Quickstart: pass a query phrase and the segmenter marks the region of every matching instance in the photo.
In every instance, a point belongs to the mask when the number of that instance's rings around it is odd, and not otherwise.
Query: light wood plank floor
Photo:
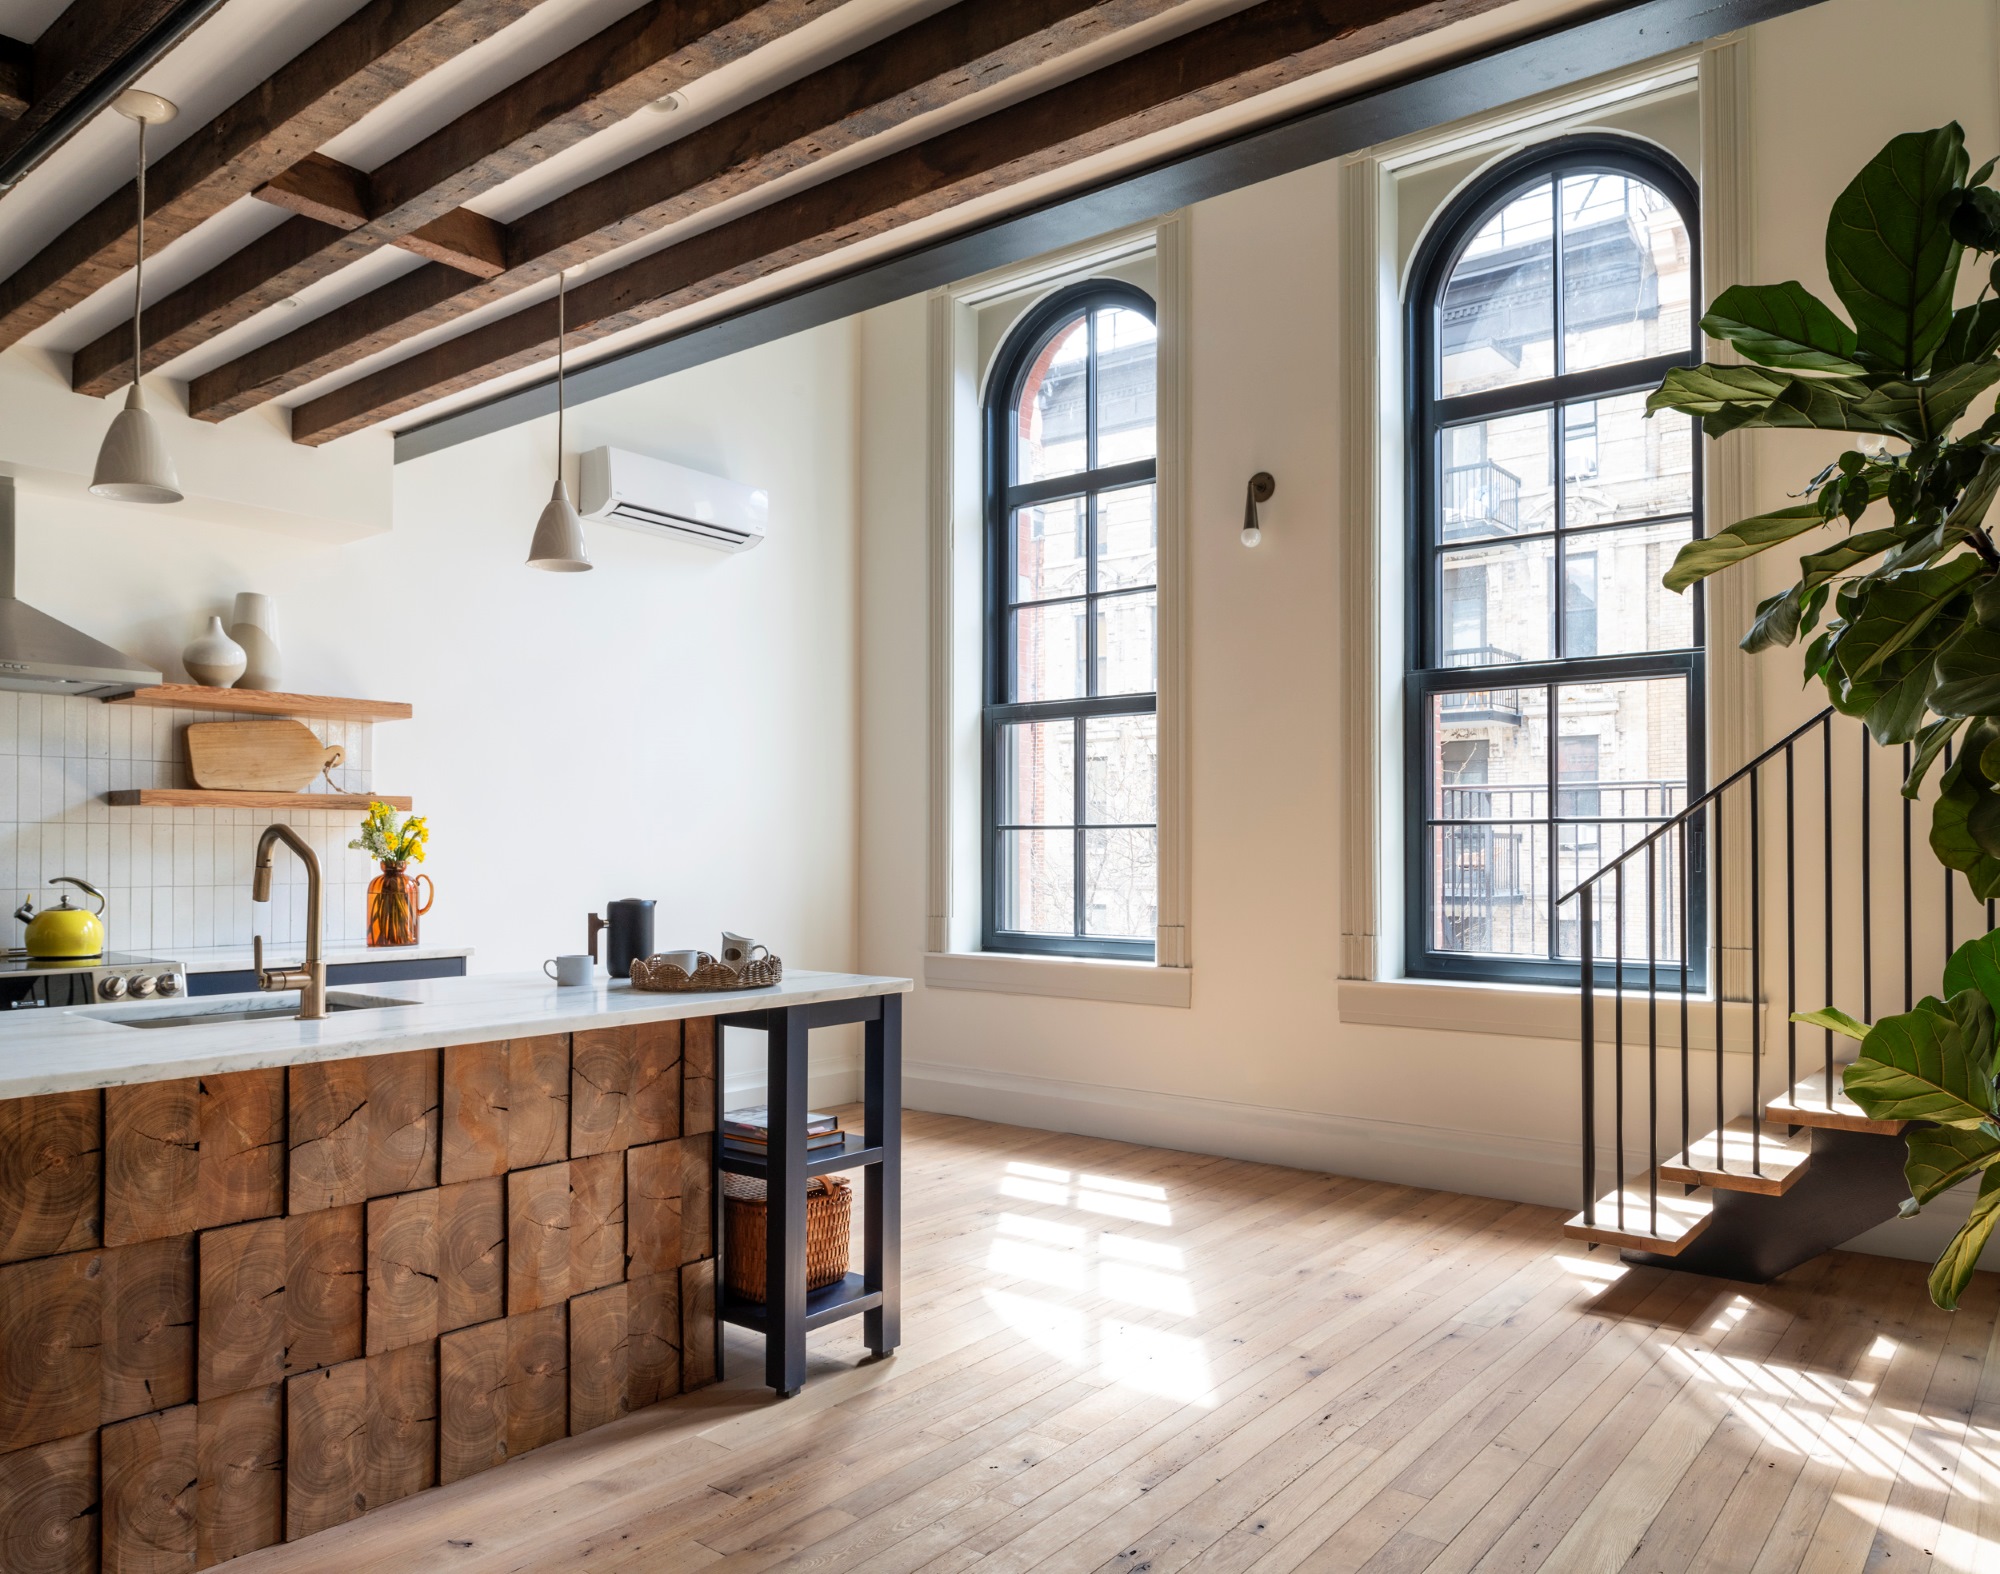
[[[1928,1305],[1920,1266],[1834,1253],[1763,1289],[1622,1265],[1559,1238],[1557,1211],[944,1117],[911,1115],[906,1178],[906,1347],[890,1361],[868,1364],[853,1332],[817,1334],[805,1393],[781,1404],[755,1385],[756,1347],[731,1333],[731,1380],[303,1542],[240,1560],[242,1574],[306,1571],[863,1571],[867,1574],[1388,1571],[2000,1571],[2000,1277],[1983,1275],[1955,1317]]]

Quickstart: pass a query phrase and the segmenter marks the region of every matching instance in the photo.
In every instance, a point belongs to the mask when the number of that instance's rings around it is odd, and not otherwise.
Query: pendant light
[[[558,396],[557,476],[551,498],[539,517],[531,543],[527,565],[552,572],[582,572],[593,568],[588,558],[581,519],[571,501],[563,475],[563,442],[565,403],[564,358],[566,273],[558,272]]]
[[[175,468],[162,436],[145,404],[142,387],[143,343],[141,327],[146,201],[146,133],[149,123],[165,123],[178,113],[177,106],[157,95],[129,88],[113,104],[120,113],[138,123],[137,214],[133,320],[134,362],[133,377],[125,406],[116,416],[102,444],[89,490],[95,495],[116,501],[157,504],[179,503],[183,498]]]

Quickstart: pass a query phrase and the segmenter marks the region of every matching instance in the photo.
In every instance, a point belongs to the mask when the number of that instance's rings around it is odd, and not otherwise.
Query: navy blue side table
[[[720,1063],[723,1029],[739,1028],[767,1034],[770,1139],[767,1158],[724,1153],[718,1120],[717,1167],[722,1171],[765,1179],[768,1199],[766,1303],[741,1300],[719,1286],[721,1320],[760,1332],[766,1340],[766,1383],[784,1398],[796,1394],[805,1380],[806,1333],[852,1315],[864,1316],[864,1341],[876,1356],[887,1354],[900,1343],[901,995],[892,994],[727,1015],[718,1018],[718,1102],[725,1082]],[[811,1029],[864,1023],[864,1130],[847,1136],[843,1146],[808,1154],[805,1140],[808,1109],[808,1040]],[[808,1177],[853,1169],[864,1170],[863,1270],[808,1294],[806,1283],[805,1203]],[[723,1227],[720,1186],[716,1188],[718,1233]]]

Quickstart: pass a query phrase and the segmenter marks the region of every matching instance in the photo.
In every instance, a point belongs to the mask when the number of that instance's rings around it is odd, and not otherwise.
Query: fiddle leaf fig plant
[[[2000,201],[1992,160],[1973,171],[1957,123],[1893,138],[1842,191],[1830,212],[1824,244],[1828,275],[1845,317],[1797,282],[1728,288],[1714,300],[1700,326],[1743,360],[1670,370],[1647,407],[1695,416],[1711,439],[1749,428],[1804,428],[1855,434],[1857,441],[1806,483],[1798,503],[1739,521],[1682,549],[1664,580],[1675,591],[1788,542],[1799,546],[1797,582],[1760,603],[1741,645],[1751,651],[1802,644],[1806,680],[1823,684],[1835,709],[1862,720],[1878,743],[1913,745],[1903,794],[1912,799],[1943,755],[1929,837],[1934,854],[1983,900],[2000,896],[2000,557],[1986,520],[2000,488],[2000,413],[1957,430],[2000,379],[2000,261]],[[1829,1007],[1795,1019],[1860,1039],[1860,1056],[1843,1074],[1847,1093],[1871,1118],[1907,1121],[1909,1214],[1976,1175],[1981,1185],[1969,1219],[1939,1259],[1929,1283],[1936,1304],[1954,1307],[2000,1217],[2000,930],[1960,948],[1947,966],[1940,997],[1866,1027]],[[1954,306],[1968,253],[1986,270],[1977,300]]]
[[[1991,273],[1978,301],[1955,310],[1952,303],[1966,253],[2000,255],[2000,192],[1988,185],[1992,162],[1971,173],[1958,125],[1895,137],[1841,193],[1828,220],[1828,276],[1853,325],[1797,282],[1724,290],[1701,323],[1751,364],[1674,368],[1649,400],[1649,408],[1696,415],[1711,438],[1744,428],[1810,428],[1855,433],[1864,439],[1807,482],[1802,503],[1745,519],[1682,548],[1664,582],[1676,591],[1789,541],[1802,544],[1797,583],[1761,603],[1742,645],[1751,651],[1805,642],[1806,677],[1824,684],[1835,708],[1863,720],[1879,743],[1917,744],[1905,793],[1913,798],[1947,743],[1962,740],[1941,781],[1931,832],[1933,851],[1984,899],[2000,892],[2000,559],[1985,520],[2000,486],[2000,416],[1954,435],[1973,404],[2000,380],[2000,302]]]
[[[1868,1030],[1832,1010],[1796,1013],[1793,1020],[1861,1037],[1860,1057],[1843,1073],[1846,1092],[1871,1119],[1908,1121],[1905,1173],[1911,1194],[1900,1210],[1907,1218],[1952,1188],[1977,1177],[1981,1185],[1969,1217],[1940,1256],[1928,1280],[1932,1298],[1939,1307],[1954,1309],[2000,1217],[2000,1028],[2000,930],[1960,946],[1948,963],[1943,977],[1944,998],[1926,997],[1911,1011],[1887,1017]]]

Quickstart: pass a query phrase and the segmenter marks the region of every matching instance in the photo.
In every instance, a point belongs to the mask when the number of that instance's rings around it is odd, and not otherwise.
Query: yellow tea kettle
[[[32,900],[23,903],[14,916],[26,925],[26,950],[31,957],[63,959],[96,957],[105,951],[106,930],[102,918],[106,904],[103,894],[83,880],[65,876],[52,879],[49,884],[72,884],[96,899],[98,905],[95,913],[71,905],[66,892],[59,906],[36,912]]]

